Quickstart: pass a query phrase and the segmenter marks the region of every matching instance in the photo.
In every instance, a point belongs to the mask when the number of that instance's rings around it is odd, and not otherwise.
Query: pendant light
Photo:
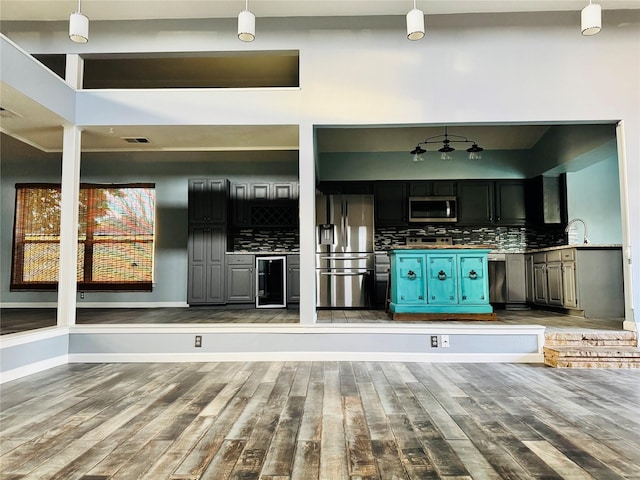
[[[419,40],[423,38],[425,34],[424,17],[424,13],[416,7],[416,0],[412,3],[414,4],[413,9],[408,12],[406,16],[407,32],[407,39],[414,41]]]
[[[76,43],[88,43],[89,23],[89,19],[81,13],[81,0],[78,0],[78,11],[70,15],[69,26],[69,38]]]
[[[238,37],[241,41],[246,42],[252,42],[255,38],[255,15],[248,10],[248,0],[246,0],[245,9],[239,13],[238,18]]]
[[[601,15],[601,6],[598,4],[594,4],[589,0],[589,4],[581,10],[581,33],[585,36],[591,36],[600,32],[602,24]]]
[[[441,160],[449,160],[453,159],[452,152],[456,151],[452,145],[453,143],[472,144],[466,150],[469,154],[469,160],[476,160],[481,159],[481,153],[484,149],[474,141],[462,136],[449,134],[447,126],[445,125],[444,134],[432,136],[421,142],[416,145],[415,149],[410,152],[413,156],[413,162],[424,162],[424,155],[428,151],[421,146],[424,145],[428,148],[428,144],[442,144],[441,148],[437,149],[440,154]]]

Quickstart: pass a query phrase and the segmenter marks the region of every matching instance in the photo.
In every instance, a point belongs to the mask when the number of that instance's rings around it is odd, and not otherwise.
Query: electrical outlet
[[[444,348],[449,348],[450,346],[449,339],[449,335],[443,335],[439,338],[441,339],[441,347]]]
[[[85,297],[85,296],[84,292],[80,292],[80,299],[84,299]]]
[[[438,340],[438,336],[436,335],[432,335],[430,338],[432,348],[437,348],[439,343]]]
[[[194,346],[198,348],[201,347],[202,347],[202,336],[200,335],[196,335],[195,338],[195,342]]]

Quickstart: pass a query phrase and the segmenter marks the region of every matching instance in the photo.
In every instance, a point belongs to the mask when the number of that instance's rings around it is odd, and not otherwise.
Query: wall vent
[[[120,137],[128,143],[137,144],[146,144],[150,143],[149,139],[145,137]]]

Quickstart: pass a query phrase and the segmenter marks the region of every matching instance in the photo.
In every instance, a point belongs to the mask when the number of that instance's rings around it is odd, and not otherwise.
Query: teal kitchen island
[[[496,316],[489,301],[488,267],[487,260],[491,247],[485,246],[449,246],[414,247],[410,246],[396,247],[390,251],[390,295],[389,312],[392,319],[397,320],[495,320]]]

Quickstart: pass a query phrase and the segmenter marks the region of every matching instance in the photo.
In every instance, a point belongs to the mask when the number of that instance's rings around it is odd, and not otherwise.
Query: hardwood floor
[[[560,370],[521,364],[434,364],[355,362],[267,362],[263,363],[77,364],[62,366],[2,385],[1,401],[0,479],[116,480],[121,479],[309,480],[538,479],[597,480],[640,479],[640,370]]]
[[[296,308],[278,309],[225,309],[217,307],[188,307],[182,308],[82,308],[77,310],[77,324],[119,324],[208,323],[212,324],[221,323],[299,323],[299,312]],[[607,330],[622,330],[623,319],[584,318],[539,310],[497,310],[498,321],[483,322],[475,321],[446,321],[450,325],[479,324],[484,323],[510,325],[537,324],[546,326],[552,329],[573,328]],[[48,308],[22,309],[2,308],[0,312],[0,334],[3,335],[56,325],[56,310]],[[319,310],[317,315],[318,323],[358,323],[399,324],[389,318],[383,310],[354,310]],[[401,324],[426,324],[420,321],[402,321]]]

